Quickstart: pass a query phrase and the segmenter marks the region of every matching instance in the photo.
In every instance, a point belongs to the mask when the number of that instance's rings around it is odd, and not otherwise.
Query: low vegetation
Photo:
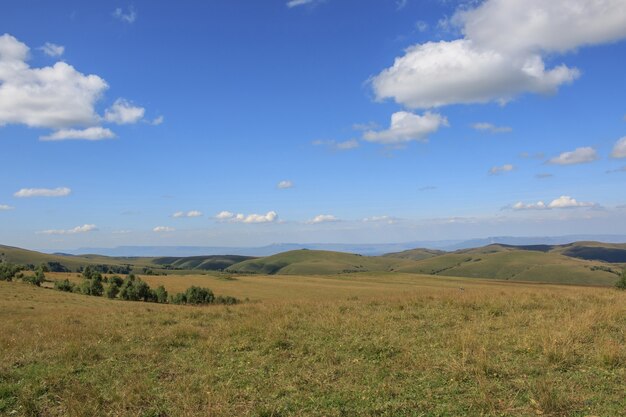
[[[273,294],[267,301],[208,308],[117,301],[15,283],[0,282],[0,415],[23,416],[76,416],[99,415],[132,416],[455,416],[620,416],[626,408],[623,386],[626,375],[626,293],[610,288],[535,285],[423,276],[351,274],[335,278],[256,276],[235,281],[219,281],[209,277],[146,277],[172,290],[187,282],[216,282],[254,300]]]

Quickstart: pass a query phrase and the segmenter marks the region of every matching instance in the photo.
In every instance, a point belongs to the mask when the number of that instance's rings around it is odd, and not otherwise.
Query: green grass
[[[241,294],[262,301],[233,306],[189,307],[118,301],[59,292],[18,283],[0,282],[0,415],[31,416],[495,416],[507,415],[524,416],[620,416],[626,408],[623,384],[626,379],[626,293],[610,289],[526,284],[394,274],[352,274],[334,277],[259,276],[223,282],[208,276],[146,277],[152,279],[179,281],[193,278],[240,288]]]

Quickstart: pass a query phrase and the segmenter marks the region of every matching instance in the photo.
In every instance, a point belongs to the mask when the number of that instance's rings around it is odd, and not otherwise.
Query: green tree
[[[166,303],[168,299],[168,294],[165,288],[161,285],[162,286],[157,287],[155,291],[155,294],[156,302],[161,303]]]
[[[0,281],[12,281],[15,277],[17,273],[24,269],[22,266],[17,265],[5,262],[0,262]]]

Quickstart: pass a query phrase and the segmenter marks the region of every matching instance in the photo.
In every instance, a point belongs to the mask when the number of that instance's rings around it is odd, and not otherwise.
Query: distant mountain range
[[[416,248],[422,248],[447,251],[476,248],[492,244],[521,245],[558,245],[581,241],[597,241],[609,243],[626,243],[626,235],[567,235],[565,236],[521,237],[505,236],[466,240],[415,241],[403,243],[377,244],[334,244],[316,243],[312,244],[280,243],[257,247],[228,247],[206,246],[121,246],[110,248],[84,248],[54,251],[54,253],[77,255],[95,254],[116,257],[148,257],[167,256],[178,257],[216,255],[269,256],[288,251],[304,249],[332,251],[352,253],[370,256],[375,256],[393,252],[400,252]]]

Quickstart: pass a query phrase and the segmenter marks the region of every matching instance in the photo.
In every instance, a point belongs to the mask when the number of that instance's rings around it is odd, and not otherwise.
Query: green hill
[[[602,262],[579,259],[561,254],[566,249],[559,247],[527,247],[523,248],[505,245],[490,245],[485,247],[459,251],[419,261],[414,265],[398,269],[398,271],[450,276],[485,278],[506,280],[601,285],[613,285],[621,272],[621,266],[609,264]]]
[[[413,264],[413,261],[408,260],[380,257],[371,257],[339,252],[308,250],[294,250],[263,258],[245,261],[234,265],[228,268],[228,272],[258,274],[291,274],[295,275],[332,274],[358,272],[375,272],[392,271],[402,267],[407,267]]]
[[[448,253],[440,250],[436,250],[421,248],[417,248],[400,252],[390,253],[381,256],[385,257],[401,259],[420,260],[426,259],[441,255]]]
[[[255,259],[254,257],[231,255],[216,255],[214,256],[204,256],[182,257],[161,257],[152,259],[152,263],[153,263],[162,267],[170,266],[175,268],[189,270],[223,270],[235,264],[248,260]]]

